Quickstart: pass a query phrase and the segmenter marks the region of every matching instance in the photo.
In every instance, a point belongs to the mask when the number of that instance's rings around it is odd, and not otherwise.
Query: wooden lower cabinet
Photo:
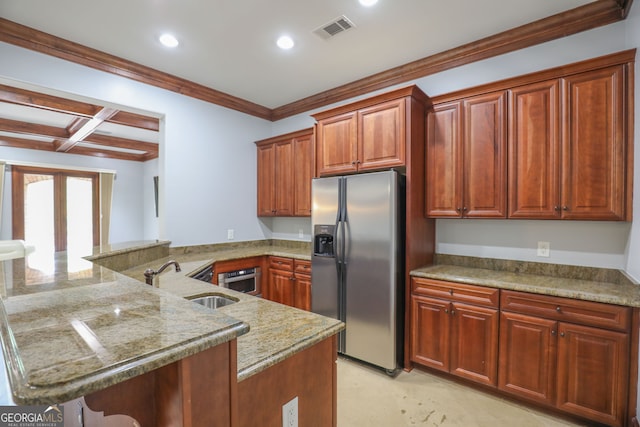
[[[440,287],[447,282],[425,281],[413,279],[412,310],[411,360],[417,363],[450,373],[480,383],[492,386],[497,386],[498,322],[498,308],[480,306],[458,301],[454,299],[468,299],[469,294],[458,294],[458,292],[472,290],[468,285],[451,284],[449,299],[432,298],[418,293],[440,293],[442,289],[429,287],[433,284]]]
[[[478,383],[496,387],[501,391],[521,399],[605,425],[619,427],[628,426],[635,413],[638,346],[638,311],[623,306],[483,287],[414,277],[411,286],[410,360],[417,364],[449,373]]]
[[[269,300],[305,310],[310,311],[311,307],[311,265],[310,261],[271,256],[269,263],[269,270],[268,291],[264,296]]]
[[[629,333],[631,310],[626,307],[509,291],[503,291],[501,298],[502,311],[500,321],[499,388],[510,393],[538,403],[553,406],[563,411],[610,426],[624,426],[626,422],[627,404],[630,382],[630,368],[629,364],[631,342]],[[518,307],[519,312],[504,311]],[[609,325],[610,329],[603,329],[602,323]],[[572,322],[562,321],[570,318]]]

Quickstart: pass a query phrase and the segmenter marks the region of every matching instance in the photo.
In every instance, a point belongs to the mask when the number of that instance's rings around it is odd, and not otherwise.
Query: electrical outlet
[[[304,234],[303,229],[299,229],[298,236],[298,238],[303,238],[304,236]]]
[[[298,427],[298,397],[296,397],[284,405],[282,409],[283,418],[283,424],[282,422],[283,427]]]
[[[233,240],[234,238],[234,229],[228,229],[227,232],[227,239],[229,240]]]
[[[537,254],[538,257],[549,257],[550,255],[550,242],[539,241],[538,243]]]

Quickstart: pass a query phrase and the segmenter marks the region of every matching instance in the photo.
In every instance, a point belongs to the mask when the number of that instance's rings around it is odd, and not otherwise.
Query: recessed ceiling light
[[[359,0],[360,4],[364,6],[368,7],[372,6],[376,4],[378,0]]]
[[[277,45],[282,49],[286,50],[290,49],[294,46],[294,42],[292,38],[290,36],[284,35],[280,37],[279,37],[277,41]]]
[[[162,44],[167,47],[174,48],[172,47],[177,47],[179,43],[175,36],[171,35],[172,34],[165,33],[160,36],[159,39]]]

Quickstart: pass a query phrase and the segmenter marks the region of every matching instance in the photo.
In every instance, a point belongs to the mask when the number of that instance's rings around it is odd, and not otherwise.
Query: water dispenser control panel
[[[335,225],[315,225],[314,230],[314,255],[317,256],[331,257],[335,256],[334,245]]]

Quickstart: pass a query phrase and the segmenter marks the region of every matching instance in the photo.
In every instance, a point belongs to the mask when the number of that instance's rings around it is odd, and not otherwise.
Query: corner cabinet
[[[257,216],[311,216],[311,180],[314,176],[313,145],[313,134],[312,128],[255,142],[257,147]]]
[[[352,173],[406,166],[406,156],[407,138],[412,132],[406,128],[411,122],[409,118],[417,101],[422,109],[429,99],[415,86],[411,86],[362,101],[312,115],[316,120],[316,164],[318,176],[323,176]]]
[[[501,299],[499,388],[534,402],[550,405],[569,413],[612,426],[625,426],[629,378],[631,309],[627,307],[512,291],[502,291]]]
[[[548,407],[580,418],[615,427],[627,426],[635,415],[638,347],[638,309],[617,305],[479,286],[418,277],[411,277],[410,360],[416,364],[441,371],[481,384],[531,403]]]
[[[627,220],[627,198],[632,197],[627,189],[626,176],[630,156],[625,131],[625,66],[619,65],[519,87],[509,90],[510,108],[510,195],[509,218],[616,220]]]

